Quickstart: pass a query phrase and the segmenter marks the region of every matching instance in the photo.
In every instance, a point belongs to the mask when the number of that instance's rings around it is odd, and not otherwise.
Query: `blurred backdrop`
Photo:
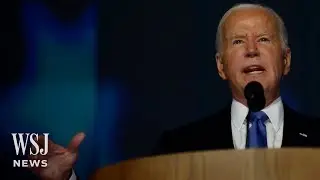
[[[215,53],[214,44],[216,30],[219,20],[225,11],[239,1],[158,0],[146,1],[131,1],[127,0],[94,2],[89,0],[76,0],[19,1],[3,1],[0,18],[2,23],[0,76],[1,82],[0,94],[1,138],[11,146],[10,132],[50,132],[53,140],[57,143],[66,146],[76,132],[82,131],[86,133],[87,137],[81,146],[79,159],[75,168],[80,177],[84,179],[97,168],[122,160],[148,154],[162,131],[193,121],[211,114],[222,108],[230,102],[230,94],[226,83],[219,79],[213,58]],[[319,115],[317,103],[320,99],[317,93],[320,89],[318,71],[319,30],[316,1],[307,0],[283,1],[271,0],[267,1],[253,1],[273,7],[283,18],[289,31],[289,43],[292,49],[292,72],[283,80],[282,97],[287,104],[296,110],[315,116]]]

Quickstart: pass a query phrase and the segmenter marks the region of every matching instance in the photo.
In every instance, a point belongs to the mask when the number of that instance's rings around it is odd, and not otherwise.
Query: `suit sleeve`
[[[152,152],[152,155],[157,155],[168,154],[173,152],[173,148],[172,139],[171,133],[167,132],[164,132],[160,137],[155,146],[155,147]]]
[[[15,159],[15,156],[10,155],[12,154],[4,153],[0,153],[0,173],[1,171],[0,179],[3,180],[1,179],[7,180],[5,179],[16,180],[38,180],[39,178],[28,169],[26,168],[21,168],[13,167],[13,159]]]

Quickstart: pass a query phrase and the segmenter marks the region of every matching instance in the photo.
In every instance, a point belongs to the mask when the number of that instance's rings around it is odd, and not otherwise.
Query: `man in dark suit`
[[[232,94],[233,99],[229,106],[225,108],[218,113],[204,119],[164,133],[154,153],[159,154],[202,150],[219,149],[271,148],[292,147],[320,147],[320,142],[319,137],[320,133],[318,129],[320,120],[302,115],[296,112],[283,103],[280,96],[280,82],[283,76],[288,74],[290,70],[291,54],[288,44],[287,32],[283,22],[279,15],[269,8],[251,4],[239,4],[230,9],[222,18],[218,27],[216,39],[216,61],[219,75],[222,79],[228,80]],[[247,84],[252,81],[256,81],[262,84],[266,101],[265,106],[260,112],[248,114],[249,110],[246,99],[244,94],[244,90]],[[259,114],[265,117],[263,121],[257,120],[257,123],[250,119],[256,119],[254,114]],[[251,134],[251,139],[246,134]]]
[[[292,147],[319,147],[318,132],[317,132],[319,121],[302,115],[296,112],[283,103],[280,96],[280,82],[283,76],[289,73],[291,61],[291,52],[288,46],[288,40],[285,26],[281,18],[271,9],[257,5],[251,4],[241,4],[235,6],[225,13],[219,24],[216,39],[216,61],[219,74],[221,78],[229,82],[233,100],[230,105],[216,114],[204,119],[164,133],[156,151],[157,154],[204,150],[219,149],[269,148]],[[77,154],[76,149],[84,138],[84,134],[80,133],[74,137],[69,148],[64,148],[51,142],[49,146],[49,151],[52,152],[49,158],[49,167],[41,169],[36,173],[44,179],[76,179],[72,167],[75,161]],[[244,95],[244,90],[248,83],[253,81],[259,82],[262,86],[266,102],[264,107],[261,111],[248,113],[249,111],[246,99]]]
[[[232,121],[237,119],[232,119],[232,115],[230,113],[230,109],[232,112],[232,106],[228,106],[216,114],[213,115],[206,118],[166,132],[162,135],[161,139],[154,152],[155,155],[162,154],[207,150],[230,149],[244,149],[246,141],[245,133],[246,127],[245,122],[241,125],[234,121]],[[268,144],[268,148],[303,147],[320,147],[319,136],[319,119],[304,116],[294,111],[284,104],[283,105],[283,112],[284,118],[281,126],[269,124]],[[269,123],[272,122],[270,117]]]

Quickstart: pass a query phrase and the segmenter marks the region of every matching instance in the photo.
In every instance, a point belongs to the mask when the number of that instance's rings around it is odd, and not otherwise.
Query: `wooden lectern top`
[[[207,151],[156,156],[124,161],[114,165],[109,166],[99,169],[92,175],[91,180],[311,180],[320,179],[320,149],[261,149],[241,150]]]

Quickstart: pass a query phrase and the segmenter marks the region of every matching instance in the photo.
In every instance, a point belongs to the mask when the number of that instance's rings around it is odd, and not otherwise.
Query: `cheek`
[[[271,48],[262,48],[260,52],[261,52],[261,56],[263,61],[265,61],[265,63],[268,67],[269,71],[271,71],[276,74],[283,72],[284,62],[281,51],[277,50],[279,49]]]
[[[277,63],[276,64],[276,68],[275,66],[276,72],[276,74],[278,79],[281,78],[282,74],[283,76],[284,68],[284,64],[283,59],[279,59]]]
[[[229,76],[233,74],[237,74],[241,68],[243,66],[241,66],[243,59],[243,53],[244,53],[242,49],[232,49],[227,52],[226,58],[225,58],[227,63],[225,65],[226,72]]]
[[[234,47],[232,48],[228,48],[230,49],[226,52],[229,56],[229,58],[242,57],[243,57],[244,54],[246,50],[244,47]]]
[[[225,74],[228,80],[232,81],[234,83],[239,84],[242,80],[243,79],[241,71],[241,67],[240,65],[241,63],[242,62],[237,59],[228,59],[228,64],[225,64]]]

